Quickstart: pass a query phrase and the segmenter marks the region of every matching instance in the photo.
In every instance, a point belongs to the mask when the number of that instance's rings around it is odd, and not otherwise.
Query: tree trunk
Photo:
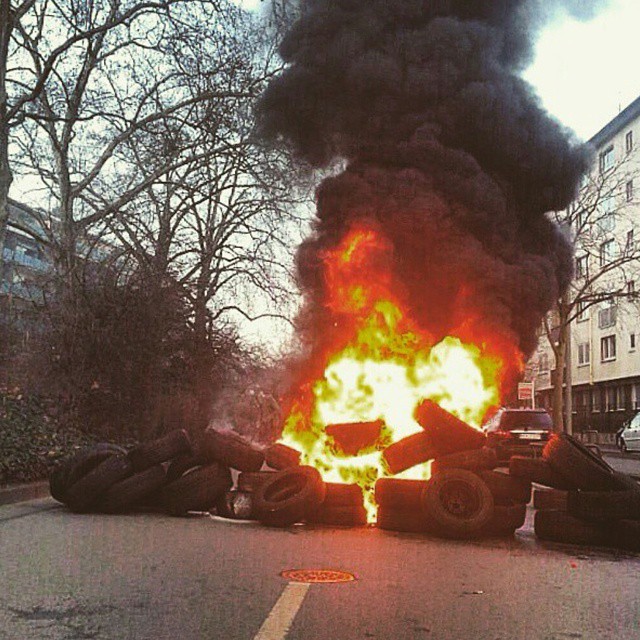
[[[211,360],[209,356],[208,316],[206,298],[202,289],[198,289],[194,306],[194,343],[195,349],[194,358],[196,365],[196,377],[192,384],[196,397],[197,410],[196,417],[196,430],[204,429],[207,425],[210,418],[213,393],[211,375]]]
[[[12,17],[10,7],[10,0],[0,0],[0,278],[3,271],[3,251],[5,242],[8,220],[8,196],[13,177],[10,168],[8,152],[9,141],[8,104],[8,98],[6,84],[6,76],[8,57],[8,48],[12,25]]]
[[[565,386],[565,418],[564,431],[568,434],[573,435],[572,418],[573,409],[572,386],[572,345],[571,326],[567,324],[562,327],[565,334],[565,359],[566,363]]]
[[[556,365],[553,380],[553,415],[554,427],[557,432],[563,432],[565,424],[564,419],[564,391],[563,387],[564,383],[564,370],[566,358],[566,336],[563,330],[559,331],[558,342],[554,350]]]

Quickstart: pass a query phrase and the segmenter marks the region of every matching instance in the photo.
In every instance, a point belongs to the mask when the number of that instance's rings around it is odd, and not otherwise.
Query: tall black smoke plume
[[[266,138],[287,140],[307,162],[323,167],[336,158],[347,159],[347,168],[339,175],[326,179],[317,190],[318,218],[313,236],[301,246],[297,259],[300,280],[308,296],[307,317],[313,318],[318,338],[329,313],[321,306],[324,297],[320,258],[324,249],[334,246],[355,221],[367,221],[381,229],[393,244],[395,277],[402,283],[415,320],[436,335],[444,335],[473,316],[489,329],[508,337],[526,355],[535,347],[535,332],[541,319],[568,284],[572,274],[572,253],[563,235],[544,214],[567,206],[588,163],[587,153],[570,132],[548,116],[527,83],[517,75],[530,62],[535,31],[559,8],[587,18],[599,2],[528,0],[302,0],[300,17],[283,40],[280,53],[289,66],[266,89],[258,108],[259,127]]]

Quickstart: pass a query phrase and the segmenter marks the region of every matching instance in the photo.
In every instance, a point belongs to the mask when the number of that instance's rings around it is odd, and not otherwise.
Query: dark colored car
[[[545,443],[553,432],[553,420],[547,411],[542,409],[516,409],[502,408],[483,426],[483,431],[487,434],[489,446],[495,447],[499,460],[507,460],[513,455],[522,455],[533,456],[536,448],[532,445]]]

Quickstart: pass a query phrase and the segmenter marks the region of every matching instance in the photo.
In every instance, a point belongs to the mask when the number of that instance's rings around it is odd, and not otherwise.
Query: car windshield
[[[549,414],[545,412],[523,411],[507,411],[502,416],[500,422],[500,429],[509,431],[525,427],[532,428],[538,428],[548,430],[552,429],[552,420]]]
[[[636,429],[640,427],[640,413],[636,415],[627,426],[627,428]]]

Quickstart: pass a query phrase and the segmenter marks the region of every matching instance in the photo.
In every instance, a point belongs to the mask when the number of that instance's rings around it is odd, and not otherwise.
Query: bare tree
[[[183,77],[182,91],[198,94],[202,82],[234,88],[234,97],[218,98],[192,105],[188,120],[171,114],[129,138],[121,159],[129,174],[143,176],[148,186],[111,217],[107,229],[148,274],[149,287],[157,287],[170,276],[188,291],[195,340],[202,345],[211,341],[230,313],[251,320],[267,316],[287,317],[294,288],[289,272],[292,246],[300,239],[300,203],[310,198],[289,154],[281,149],[264,148],[253,136],[253,102],[278,63],[271,40],[261,24],[248,14],[235,15],[233,28],[204,38],[195,31],[181,35],[175,42],[175,65],[199,71]],[[171,169],[158,176],[157,163],[168,161]],[[250,304],[257,297],[263,297],[263,305]],[[211,385],[206,376],[200,377],[201,385]],[[198,397],[207,398],[204,387]]]
[[[48,124],[50,133],[56,128],[56,143],[60,145],[56,152],[58,162],[64,163],[69,151],[74,123],[78,118],[95,69],[109,56],[110,41],[115,33],[121,44],[125,33],[131,34],[131,44],[144,47],[144,42],[138,41],[140,30],[135,27],[152,19],[153,15],[164,14],[186,0],[113,0],[107,3],[81,2],[74,0],[51,2],[44,0],[25,0],[15,3],[10,0],[0,0],[0,258],[1,262],[8,215],[7,199],[14,175],[9,152],[11,142],[21,138],[16,129],[21,128],[27,118],[40,114],[42,124]],[[70,200],[70,177],[60,167],[50,176],[59,179],[61,208],[67,208]],[[55,127],[56,122],[66,121],[67,126]]]
[[[198,413],[204,416],[216,382],[208,375],[197,376],[199,358],[204,371],[230,344],[224,318],[229,312],[252,318],[272,312],[246,302],[257,291],[283,306],[293,287],[287,277],[293,235],[297,241],[298,202],[308,194],[296,190],[293,161],[285,151],[264,148],[253,136],[252,104],[279,65],[272,36],[252,15],[227,0],[144,3],[148,8],[108,29],[99,26],[116,22],[102,12],[120,11],[124,2],[90,3],[61,0],[35,15],[14,31],[14,45],[26,78],[39,77],[57,43],[85,34],[50,64],[50,75],[13,123],[13,167],[23,176],[35,176],[56,215],[41,218],[56,262],[58,291],[48,302],[63,347],[65,373],[74,388],[84,384],[108,350],[85,347],[94,327],[104,327],[105,335],[117,335],[117,320],[126,329],[121,346],[123,368],[130,345],[124,336],[135,334],[143,320],[125,318],[123,304],[137,305],[139,319],[170,304],[176,313],[159,314],[144,341],[147,351],[183,318],[189,328],[189,342],[176,348],[175,358],[188,350],[191,376],[203,386]],[[157,348],[163,358],[137,358],[138,378],[154,385],[166,375],[165,348]],[[93,265],[107,260],[105,303]],[[161,385],[154,394],[148,388],[139,396],[163,397]],[[77,366],[72,355],[77,352],[81,360]]]
[[[553,383],[553,417],[557,429],[571,431],[571,379],[565,380],[565,372],[570,372],[570,364],[567,360],[571,324],[590,308],[604,302],[614,305],[619,302],[636,300],[635,282],[640,272],[640,245],[634,236],[638,200],[636,182],[640,172],[636,159],[632,151],[616,162],[602,156],[598,165],[584,179],[577,198],[566,211],[554,213],[556,222],[565,230],[573,245],[575,260],[575,274],[569,289],[556,303],[554,309],[545,320],[544,329],[555,360]],[[566,381],[566,393],[563,399],[563,387]]]
[[[200,94],[188,96],[176,89],[185,69],[170,69],[160,44],[182,25],[184,13],[197,14],[205,25],[215,23],[223,10],[228,13],[234,10],[233,5],[213,0],[168,0],[150,1],[114,0],[108,3],[79,3],[75,0],[54,3],[36,1],[22,3],[20,12],[12,11],[8,36],[8,54],[3,56],[4,84],[8,96],[6,112],[0,126],[18,147],[22,167],[32,167],[58,210],[60,221],[59,265],[68,275],[73,273],[78,239],[86,230],[144,188],[144,184],[127,183],[116,201],[99,211],[87,211],[81,201],[81,194],[115,169],[119,148],[136,132],[169,114],[185,114],[195,103],[231,93],[231,88],[204,89]],[[140,67],[155,70],[155,83],[139,85]],[[0,184],[11,184],[11,172],[7,163]],[[162,100],[163,110],[158,109],[158,95],[173,96],[172,101]]]

